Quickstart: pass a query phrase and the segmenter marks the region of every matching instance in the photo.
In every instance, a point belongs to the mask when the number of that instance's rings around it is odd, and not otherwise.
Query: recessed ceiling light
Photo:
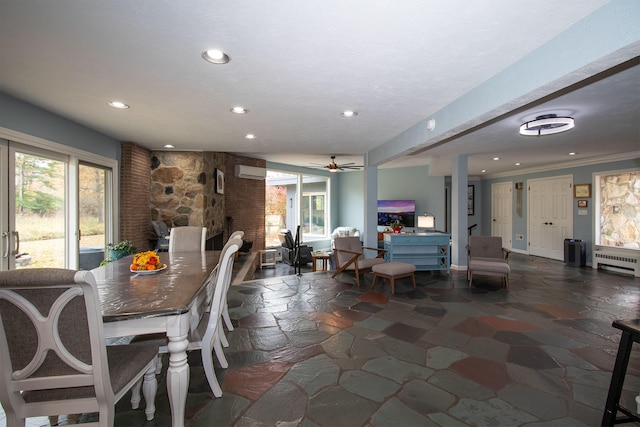
[[[121,109],[128,109],[129,107],[129,105],[119,101],[111,101],[107,104],[114,108]]]
[[[493,157],[493,160],[496,161],[500,159],[499,157]]]
[[[246,134],[245,137],[247,139],[254,139],[257,137],[253,134]]]
[[[482,173],[485,173],[486,171],[486,169],[481,170]]]
[[[162,147],[170,149],[172,148],[175,148],[175,146],[171,144],[166,144]]]
[[[573,156],[577,154],[576,152],[572,152],[568,153],[569,156]]]
[[[202,57],[207,61],[214,64],[225,64],[230,61],[230,57],[226,54],[220,50],[216,49],[211,49],[203,52]]]
[[[342,117],[349,118],[357,116],[358,114],[357,112],[349,110],[347,110],[342,113],[341,114]]]
[[[515,163],[515,166],[520,166],[521,164],[522,163],[519,162]]]
[[[237,114],[244,114],[248,112],[248,110],[240,106],[237,106],[230,109],[231,112]]]

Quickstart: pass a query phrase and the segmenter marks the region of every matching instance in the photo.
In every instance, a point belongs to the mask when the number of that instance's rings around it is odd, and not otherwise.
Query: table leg
[[[184,427],[185,410],[190,374],[186,350],[188,345],[187,334],[177,336],[168,336],[169,364],[167,374],[167,390],[170,403],[172,418],[172,427]]]

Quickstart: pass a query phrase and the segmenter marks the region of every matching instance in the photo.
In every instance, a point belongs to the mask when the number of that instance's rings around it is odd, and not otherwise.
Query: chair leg
[[[214,339],[214,345],[213,343],[215,353],[218,360],[221,366],[221,367],[226,369],[228,366],[228,361],[227,361],[223,351],[222,344],[219,338],[219,337]]]
[[[371,288],[374,288],[375,286],[375,285],[377,278],[377,273],[374,273],[374,276],[373,276]]]
[[[212,354],[211,350],[208,346],[204,346],[201,350],[203,367],[204,367],[205,374],[211,389],[215,397],[222,397],[222,391],[217,379],[215,372]],[[214,336],[214,343],[218,341]]]
[[[229,315],[227,302],[225,301],[224,307],[222,315],[223,318],[228,331],[233,331],[234,327],[232,323]]]
[[[468,287],[471,288],[472,286],[473,277],[473,273],[469,273],[469,283]]]
[[[147,421],[153,420],[155,415],[155,399],[157,391],[156,366],[152,365],[143,376],[144,380],[142,384],[142,389],[145,400],[145,412]]]
[[[416,286],[415,275],[413,272],[411,276],[412,277],[413,287],[415,290]]]
[[[391,292],[393,296],[395,293],[395,277],[391,276],[390,278]]]
[[[222,315],[221,317],[218,321],[218,335],[221,343],[223,347],[229,347],[229,343],[226,337],[222,323],[223,323]]]

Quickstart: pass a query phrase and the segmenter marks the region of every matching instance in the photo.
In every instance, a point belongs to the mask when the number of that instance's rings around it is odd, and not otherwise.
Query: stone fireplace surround
[[[236,230],[244,230],[246,239],[253,242],[252,251],[263,249],[265,244],[264,232],[265,181],[234,177],[235,165],[239,164],[266,168],[266,161],[222,152],[151,151],[132,143],[123,143],[121,147],[120,178],[120,240],[129,239],[140,250],[152,249],[154,234],[151,225],[152,220],[164,221],[168,227],[192,225],[207,227],[208,247],[216,249],[228,239],[229,234]],[[216,168],[224,173],[224,195],[215,192],[215,178]]]

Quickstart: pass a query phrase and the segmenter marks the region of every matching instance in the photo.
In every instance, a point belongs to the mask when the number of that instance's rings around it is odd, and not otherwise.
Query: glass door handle
[[[3,258],[8,258],[9,250],[9,236],[8,232],[4,231],[6,232],[2,232],[2,237],[4,240],[4,244],[5,250],[3,256]]]
[[[16,246],[14,251],[12,251],[12,255],[18,255],[19,251],[20,241],[19,232],[17,231],[11,231],[12,235],[15,236],[16,240]]]

